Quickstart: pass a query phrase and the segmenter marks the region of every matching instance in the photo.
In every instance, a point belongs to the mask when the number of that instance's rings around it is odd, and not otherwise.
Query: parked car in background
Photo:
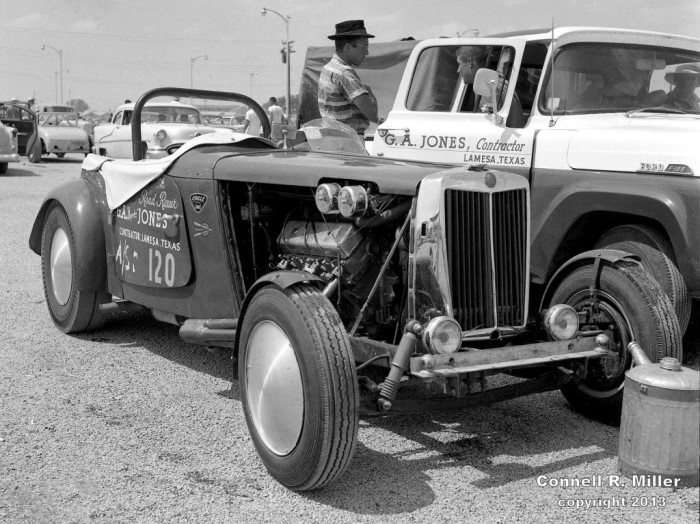
[[[210,126],[214,127],[231,129],[231,130],[239,132],[243,132],[243,125],[236,125],[235,121],[233,117],[228,117],[218,113],[202,113],[203,123]]]
[[[0,174],[7,172],[9,162],[18,162],[19,160],[17,136],[18,134],[16,129],[12,127],[4,125],[0,119]]]
[[[38,106],[40,112],[50,112],[71,113],[76,113],[75,109],[71,106],[67,105],[44,105]]]
[[[2,102],[0,105],[0,119],[4,124],[17,130],[18,150],[19,155],[27,156],[30,162],[40,162],[41,156],[41,148],[38,133],[38,119],[36,113],[23,104],[11,102]]]
[[[87,133],[79,127],[78,122],[79,118],[76,113],[44,112],[38,114],[39,124],[39,135],[41,146],[41,155],[47,155],[53,153],[59,158],[63,158],[68,153],[81,153],[86,155],[90,152],[89,139]]]
[[[175,101],[168,102],[154,102],[146,104],[142,116],[142,148],[145,158],[161,158],[173,153],[187,141],[198,136],[222,130],[219,126],[205,125],[200,110],[194,106]],[[130,123],[134,107],[133,102],[118,107],[109,123],[97,125],[94,129],[94,152],[100,155],[115,158],[132,158],[133,149]]]

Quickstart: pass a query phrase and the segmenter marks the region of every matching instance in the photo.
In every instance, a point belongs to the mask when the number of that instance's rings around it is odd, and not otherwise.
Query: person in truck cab
[[[668,95],[664,104],[665,106],[683,110],[700,111],[700,98],[695,93],[696,88],[700,87],[700,67],[692,64],[682,64],[677,67],[675,72],[666,74],[665,78],[674,88]]]
[[[368,54],[368,39],[375,37],[366,31],[363,20],[350,20],[336,24],[336,33],[327,37],[335,42],[335,53],[331,60],[324,66],[320,74],[318,86],[318,105],[321,116],[331,118],[351,126],[361,137],[372,122],[379,124],[377,102],[369,87],[364,85],[353,67],[360,66]]]
[[[456,54],[459,75],[468,88],[459,110],[465,112],[471,111],[475,112],[484,111],[485,104],[495,104],[489,100],[483,100],[474,94],[472,86],[477,70],[486,66],[489,51],[483,46],[463,46],[458,49]],[[501,51],[501,56],[497,70],[499,74],[499,81],[496,87],[496,98],[500,99],[502,93],[508,86],[504,70],[509,66],[512,59],[512,53],[507,48]],[[513,128],[519,128],[524,127],[525,121],[521,102],[516,91],[506,122],[506,127]],[[498,101],[498,108],[503,104]]]
[[[472,86],[477,70],[486,66],[487,52],[486,47],[480,46],[462,46],[457,50],[456,55],[458,66],[458,73],[463,81],[468,87],[468,91],[462,104],[461,111],[477,111],[478,97],[474,94]]]

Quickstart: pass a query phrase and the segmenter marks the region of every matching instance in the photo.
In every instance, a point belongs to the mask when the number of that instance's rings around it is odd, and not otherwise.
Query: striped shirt
[[[369,120],[352,101],[359,96],[368,92],[360,80],[354,69],[334,54],[333,58],[324,66],[320,74],[318,85],[318,103],[321,116],[335,119],[351,127],[359,134],[363,134],[370,124]]]

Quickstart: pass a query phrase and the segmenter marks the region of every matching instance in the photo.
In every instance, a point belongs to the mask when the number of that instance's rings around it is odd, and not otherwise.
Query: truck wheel
[[[617,353],[617,358],[597,361],[589,365],[586,377],[577,384],[571,383],[562,388],[563,395],[576,409],[589,416],[609,422],[619,422],[625,373],[633,363],[626,349],[627,344],[633,339],[638,342],[653,363],[666,356],[672,356],[681,360],[682,349],[680,328],[670,300],[660,289],[659,285],[637,264],[622,261],[613,265],[602,262],[594,296],[589,288],[595,280],[593,264],[576,268],[560,282],[551,299],[550,304],[566,303],[578,310],[582,329],[601,329],[609,336],[612,350]]]
[[[658,282],[673,304],[681,329],[681,333],[685,332],[689,322],[691,310],[691,298],[683,278],[675,262],[675,258],[671,244],[666,238],[657,231],[647,226],[631,224],[616,227],[605,233],[598,241],[595,247],[621,250],[631,253],[640,257],[642,263],[651,276]]]
[[[44,290],[49,311],[54,322],[61,331],[69,333],[98,329],[104,325],[105,317],[99,310],[100,302],[104,300],[106,294],[102,292],[79,291],[74,288],[76,273],[75,255],[76,245],[72,227],[65,211],[60,205],[54,204],[47,213],[42,233],[41,255]]]
[[[272,476],[288,488],[299,491],[316,489],[334,481],[346,470],[355,449],[358,429],[359,394],[356,371],[348,338],[337,313],[325,296],[313,287],[301,284],[282,291],[272,287],[265,288],[256,294],[251,301],[242,324],[238,360],[242,403],[249,431],[260,458]]]

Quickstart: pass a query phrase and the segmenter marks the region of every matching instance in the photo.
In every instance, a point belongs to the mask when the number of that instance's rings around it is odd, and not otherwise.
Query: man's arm
[[[378,108],[376,99],[372,93],[368,92],[357,96],[352,102],[371,122],[376,123],[378,122]]]

